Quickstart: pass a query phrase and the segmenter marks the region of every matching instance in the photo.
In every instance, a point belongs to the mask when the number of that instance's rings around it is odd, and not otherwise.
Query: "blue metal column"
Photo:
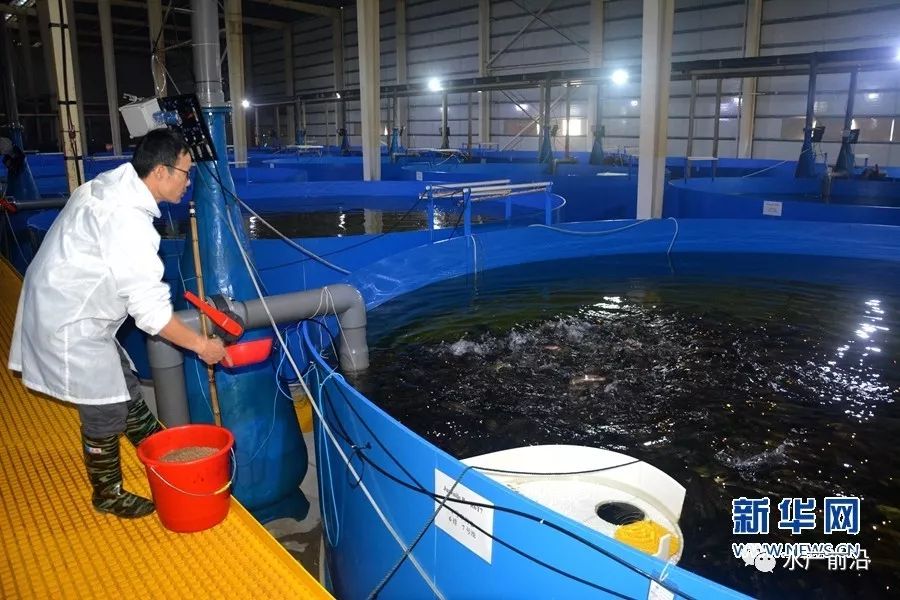
[[[812,146],[812,141],[816,85],[817,62],[815,57],[811,60],[810,67],[806,116],[805,124],[803,132],[804,137],[802,147],[795,173],[795,178],[808,178],[815,177],[815,155]]]
[[[544,85],[542,90],[543,94],[541,126],[541,139],[538,160],[541,163],[551,163],[553,158],[552,147],[550,133],[550,118],[551,90],[550,83],[548,80]]]
[[[464,223],[464,235],[469,236],[472,234],[472,221],[471,198],[471,190],[467,187],[463,192],[463,201],[464,205],[463,209]]]
[[[308,467],[307,454],[291,398],[286,397],[279,389],[273,364],[270,360],[258,365],[233,370],[217,367],[216,377],[222,422],[235,436],[236,468],[233,493],[261,522],[283,516],[304,517],[309,505],[299,488]],[[244,231],[239,208],[234,200],[234,184],[228,167],[226,145],[226,119],[229,109],[225,106],[219,67],[218,16],[216,0],[193,0],[194,62],[198,93],[218,157],[218,161],[199,164],[195,181],[194,200],[197,206],[201,261],[207,294],[223,294],[242,301],[256,298],[257,294],[242,257],[242,250],[249,255],[249,243]],[[189,357],[185,362],[189,408],[192,422],[213,422],[205,377],[197,377],[206,369],[197,358]],[[193,287],[194,267],[190,240],[186,240],[181,271],[189,287]],[[245,334],[242,341],[273,335],[268,329]],[[232,232],[232,226],[239,236],[237,242]]]
[[[854,174],[855,160],[855,155],[853,151],[853,145],[851,141],[852,135],[852,123],[854,108],[854,103],[857,87],[857,83],[858,69],[854,69],[851,73],[849,87],[841,145],[835,168],[839,172],[845,172],[847,176],[852,178]]]
[[[429,235],[429,240],[433,242],[434,240],[434,223],[435,207],[433,189],[430,185],[426,187],[428,203],[427,204],[427,216]]]

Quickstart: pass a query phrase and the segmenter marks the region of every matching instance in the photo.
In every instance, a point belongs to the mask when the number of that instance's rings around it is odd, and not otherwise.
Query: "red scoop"
[[[264,338],[225,346],[228,362],[223,362],[224,365],[230,368],[236,368],[259,363],[267,359],[271,352],[273,344],[272,338]]]

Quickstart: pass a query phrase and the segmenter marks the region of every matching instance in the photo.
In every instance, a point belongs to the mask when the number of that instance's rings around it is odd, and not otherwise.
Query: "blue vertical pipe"
[[[426,188],[428,200],[427,207],[427,217],[430,241],[434,242],[434,224],[435,206],[432,186],[427,186]]]
[[[805,126],[803,132],[804,137],[801,151],[795,173],[795,178],[808,178],[815,177],[815,156],[812,146],[812,139],[816,88],[817,62],[815,56],[811,59],[808,86],[808,91]]]
[[[236,467],[233,490],[236,497],[261,521],[283,516],[304,517],[309,504],[298,488],[307,470],[308,459],[292,400],[280,391],[271,359],[259,364],[232,370],[216,367],[216,379],[222,422],[235,436]],[[226,118],[229,111],[222,98],[218,57],[217,8],[215,0],[193,0],[195,65],[204,115],[219,159],[198,165],[193,198],[197,206],[199,244],[205,288],[207,295],[223,294],[239,300],[255,299],[257,294],[242,256],[242,250],[249,256],[249,244],[234,196],[234,184],[228,167],[226,145]],[[185,362],[189,409],[192,422],[213,422],[208,387],[205,380],[205,365],[191,356]],[[189,287],[196,291],[191,241],[187,239],[182,260],[182,274]],[[269,329],[246,333],[241,341],[273,336]],[[229,221],[239,236],[235,241]]]
[[[605,163],[605,156],[603,146],[603,138],[605,134],[605,128],[602,124],[602,85],[598,83],[596,91],[596,119],[593,131],[593,142],[590,156],[589,163],[593,165],[600,165]]]
[[[857,83],[858,69],[854,69],[851,73],[845,115],[844,126],[842,132],[842,141],[838,157],[835,166],[835,170],[839,172],[845,172],[848,177],[853,177],[855,164],[855,154],[851,143],[852,131],[851,132],[854,108],[854,103],[857,87]]]
[[[545,221],[544,223],[546,226],[550,226],[552,222],[552,194],[551,192],[552,184],[549,184],[545,191]]]
[[[464,221],[464,235],[468,236],[472,234],[471,190],[467,188],[463,193],[463,201],[464,205],[463,209]]]

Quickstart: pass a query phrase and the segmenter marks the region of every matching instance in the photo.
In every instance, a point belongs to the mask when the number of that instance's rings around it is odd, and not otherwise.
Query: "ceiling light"
[[[616,85],[624,85],[629,79],[629,75],[627,71],[623,69],[617,69],[613,71],[611,77],[611,81]]]

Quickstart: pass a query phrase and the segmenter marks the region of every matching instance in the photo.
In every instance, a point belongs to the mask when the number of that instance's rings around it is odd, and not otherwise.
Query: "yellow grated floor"
[[[332,598],[235,499],[225,521],[209,531],[191,534],[174,534],[163,528],[155,516],[129,522],[94,512],[90,504],[90,491],[82,463],[77,412],[71,406],[29,393],[6,366],[21,280],[9,264],[0,259],[0,550],[0,598],[77,598],[102,597],[165,598],[243,598],[266,599],[297,598]],[[122,465],[127,489],[150,497],[145,473],[132,447],[123,438]]]

